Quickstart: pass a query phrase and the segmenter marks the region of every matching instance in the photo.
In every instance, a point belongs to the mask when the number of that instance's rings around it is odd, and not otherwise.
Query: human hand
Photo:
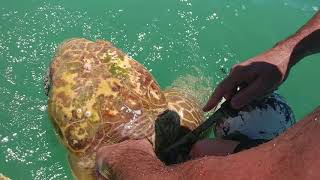
[[[207,103],[202,110],[208,111],[215,107],[220,101],[222,97],[226,98],[227,100],[231,100],[231,106],[236,109],[239,109],[248,104],[252,101],[260,98],[275,90],[281,83],[283,83],[287,76],[291,67],[290,63],[290,59],[291,51],[289,47],[278,45],[272,49],[257,56],[248,60],[238,64],[233,67],[230,73],[217,87]],[[237,92],[237,88],[242,84],[246,84],[246,87]]]
[[[121,143],[101,147],[97,152],[96,159],[96,163],[97,173],[98,179],[103,180],[107,176],[111,179],[147,179],[147,177],[143,178],[141,175],[144,171],[148,171],[152,167],[157,167],[157,165],[163,165],[157,158],[153,150],[151,143],[145,139],[140,140],[131,140],[125,141]],[[152,163],[156,164],[153,166],[149,165]],[[149,174],[145,173],[143,174],[147,176]]]

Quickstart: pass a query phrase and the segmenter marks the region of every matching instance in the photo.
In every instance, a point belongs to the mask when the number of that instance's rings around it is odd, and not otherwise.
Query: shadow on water
[[[193,65],[200,67],[200,76],[212,77],[212,84],[216,83],[223,78],[216,74],[223,66],[227,69],[239,61],[254,55],[282,38],[287,36],[310,17],[319,4],[315,1],[307,0],[299,2],[283,0],[279,1],[239,1],[210,1],[172,0],[156,1],[139,0],[134,2],[129,0],[97,1],[64,1],[60,0],[46,1],[35,0],[28,2],[21,2],[16,0],[2,2],[0,10],[0,171],[13,179],[32,179],[36,180],[49,179],[71,179],[72,175],[67,164],[66,151],[58,141],[47,115],[47,100],[43,92],[43,76],[58,44],[65,39],[73,37],[83,37],[91,39],[107,39],[112,41],[150,69],[162,87],[168,86],[180,76],[186,76]],[[304,91],[310,81],[318,82],[317,77],[312,74],[318,74],[318,66],[314,64],[320,61],[316,61],[299,65],[297,76],[288,77],[289,84],[283,88],[283,92],[287,97],[299,117],[314,108],[319,102],[318,94],[320,86],[313,83],[314,87],[308,88],[308,94]],[[199,86],[197,78],[187,78],[175,84],[192,83]],[[171,141],[188,132],[188,129],[180,129],[175,138],[170,137],[164,138]],[[178,129],[178,121],[171,128]],[[209,88],[205,89],[204,94],[211,89],[211,83]],[[164,122],[156,126],[164,126],[168,122]],[[162,136],[168,136],[165,132]]]

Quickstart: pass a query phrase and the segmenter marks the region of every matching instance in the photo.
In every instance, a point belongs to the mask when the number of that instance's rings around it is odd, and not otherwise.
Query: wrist
[[[301,40],[301,39],[298,35],[294,35],[276,44],[272,49],[274,51],[276,51],[284,62],[281,63],[286,64],[287,64],[287,68],[288,70],[290,69],[299,61],[305,56],[305,52],[304,54],[303,49],[299,48],[298,45]]]
[[[286,49],[290,54],[289,63],[290,67],[291,67],[305,57],[312,54],[320,52],[319,39],[320,41],[320,12],[318,12],[309,22],[300,29],[293,35],[282,41],[276,44],[274,48]]]

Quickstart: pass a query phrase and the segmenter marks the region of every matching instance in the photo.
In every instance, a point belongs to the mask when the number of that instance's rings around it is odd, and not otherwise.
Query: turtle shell
[[[0,173],[0,180],[11,180],[11,179],[7,177]]]
[[[169,118],[168,121],[162,121],[161,131],[156,132],[156,120],[168,109],[177,113],[178,121],[178,125],[189,131],[197,127],[203,119],[203,113],[195,100],[181,91],[173,89],[162,92],[154,78],[145,67],[134,60],[115,47],[110,42],[99,40],[95,42],[84,39],[71,39],[61,44],[51,65],[46,84],[49,96],[48,107],[49,115],[60,138],[69,151],[69,162],[75,177],[78,179],[95,179],[95,153],[100,146],[104,145],[116,143],[129,139],[139,139],[147,137],[152,142],[155,147],[166,148],[169,144],[165,142],[174,143],[181,133],[175,131],[174,124],[174,118]],[[110,177],[109,167],[106,167],[106,177]]]
[[[95,42],[84,39],[71,39],[61,44],[51,65],[49,75],[50,81],[49,102],[48,111],[56,130],[60,136],[62,141],[73,155],[78,156],[84,156],[96,151],[98,147],[102,145],[116,143],[128,139],[138,139],[152,136],[154,132],[154,122],[158,114],[164,110],[167,106],[165,97],[156,81],[146,68],[125,54],[120,50],[114,47],[111,42],[99,40]]]
[[[168,109],[174,111],[178,113],[180,117],[180,125],[192,131],[202,123],[204,119],[204,113],[201,108],[196,98],[189,94],[177,88],[173,88],[169,89],[163,90],[168,103]]]

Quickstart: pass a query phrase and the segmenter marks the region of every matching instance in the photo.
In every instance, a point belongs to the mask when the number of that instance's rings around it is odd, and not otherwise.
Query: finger
[[[215,90],[209,99],[207,103],[203,108],[203,111],[207,112],[208,111],[209,111],[215,107],[216,107],[223,97],[227,98],[225,99],[229,99],[233,96],[235,87],[234,81],[229,77],[228,77],[220,83]]]
[[[96,158],[96,174],[98,178],[96,179],[105,179],[110,176],[109,171],[110,173],[110,169],[106,167],[109,167],[108,163],[106,161],[106,155],[112,156],[110,155],[112,154],[108,153],[108,148],[114,145],[108,145],[110,146],[105,146],[100,148],[97,153]]]
[[[104,160],[104,158],[102,157],[100,157],[96,159],[96,167],[98,172],[100,172],[103,166]]]
[[[109,154],[110,157],[110,153],[108,151],[109,147],[114,145],[105,145],[107,146],[103,146],[98,149],[96,155],[96,163],[95,161],[97,169],[98,171],[103,165],[107,154]]]
[[[97,169],[96,172],[96,179],[99,180],[106,180],[106,178],[101,175]]]
[[[238,109],[239,109],[248,104],[254,100],[264,95],[267,89],[264,84],[262,78],[258,78],[250,84],[245,88],[236,94],[231,100],[231,104],[233,108]]]
[[[98,177],[97,175],[97,180],[106,180],[106,178],[104,178],[104,177],[99,175]]]
[[[253,79],[253,73],[250,73],[250,67],[243,66],[239,65],[235,65],[237,66],[234,66],[230,73],[228,77],[221,82],[217,87],[214,92],[209,99],[207,103],[203,108],[203,111],[207,112],[216,106],[217,106],[220,101],[221,101],[222,97],[225,97],[227,100],[234,96],[236,92],[236,87],[237,89],[238,85],[246,81]]]
[[[100,177],[100,179],[109,179],[113,176],[111,167],[107,162],[102,159],[101,159],[96,162],[96,173],[97,177]]]
[[[211,96],[206,104],[203,108],[203,111],[207,112],[208,111],[209,111],[217,105],[220,101],[224,94],[223,88],[219,87],[221,86],[219,84],[218,86],[215,90],[213,94]]]

